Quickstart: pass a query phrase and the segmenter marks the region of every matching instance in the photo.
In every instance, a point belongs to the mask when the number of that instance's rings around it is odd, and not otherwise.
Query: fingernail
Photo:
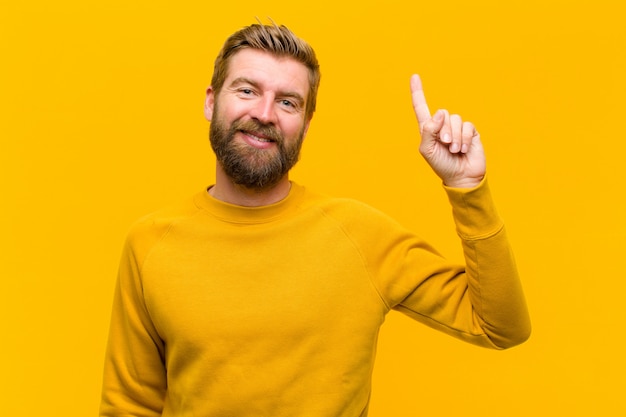
[[[461,148],[461,152],[463,153],[467,153],[468,151],[468,146],[467,144],[463,144]]]
[[[443,136],[442,141],[445,143],[450,143],[451,141],[450,135],[449,133],[445,133]]]
[[[456,153],[459,151],[459,147],[458,143],[454,143],[452,144],[451,145],[449,149],[451,151],[449,152]]]

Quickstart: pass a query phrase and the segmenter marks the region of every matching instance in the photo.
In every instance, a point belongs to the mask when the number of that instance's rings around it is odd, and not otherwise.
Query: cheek
[[[292,137],[296,137],[300,136],[306,132],[306,125],[301,118],[298,118],[294,120],[286,120],[279,126],[286,136]]]
[[[241,102],[230,100],[226,97],[223,97],[220,101],[216,102],[213,111],[213,118],[218,118],[223,121],[230,122],[240,119],[245,118],[245,115],[249,112],[245,104]]]

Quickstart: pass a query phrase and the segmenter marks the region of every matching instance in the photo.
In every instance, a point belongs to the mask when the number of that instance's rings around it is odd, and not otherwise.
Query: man
[[[210,123],[210,140],[217,157],[216,183],[190,200],[142,219],[132,228],[124,250],[115,297],[104,377],[101,416],[367,416],[377,336],[380,326],[391,309],[398,310],[427,325],[474,344],[495,349],[505,349],[525,341],[531,331],[523,295],[503,226],[493,207],[485,177],[485,160],[479,136],[473,125],[440,109],[431,117],[418,76],[411,77],[413,101],[422,137],[420,151],[445,185],[467,262],[459,267],[445,260],[429,245],[378,211],[352,200],[328,198],[289,181],[289,171],[296,161],[314,111],[320,71],[312,48],[283,26],[253,25],[236,32],[226,42],[216,60],[213,78],[207,93],[205,113]]]

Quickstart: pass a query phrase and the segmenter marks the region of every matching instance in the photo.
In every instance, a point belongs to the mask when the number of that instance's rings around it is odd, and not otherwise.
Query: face
[[[290,58],[277,58],[265,52],[245,48],[231,58],[227,77],[218,95],[209,87],[204,113],[210,122],[210,141],[221,168],[235,183],[251,189],[266,189],[286,178],[289,171],[297,162],[304,137],[308,128],[309,121],[305,119],[306,98],[309,89],[308,70],[304,65]]]

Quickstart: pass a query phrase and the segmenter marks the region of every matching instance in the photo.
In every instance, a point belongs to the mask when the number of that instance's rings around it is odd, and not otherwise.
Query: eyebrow
[[[301,94],[294,91],[279,91],[277,96],[283,98],[289,98],[293,99],[298,102],[299,105],[302,106],[304,105],[305,101]],[[256,88],[260,88],[259,83],[253,80],[246,77],[239,77],[235,79],[230,83],[230,87],[235,87],[239,85],[246,84],[250,85]]]

